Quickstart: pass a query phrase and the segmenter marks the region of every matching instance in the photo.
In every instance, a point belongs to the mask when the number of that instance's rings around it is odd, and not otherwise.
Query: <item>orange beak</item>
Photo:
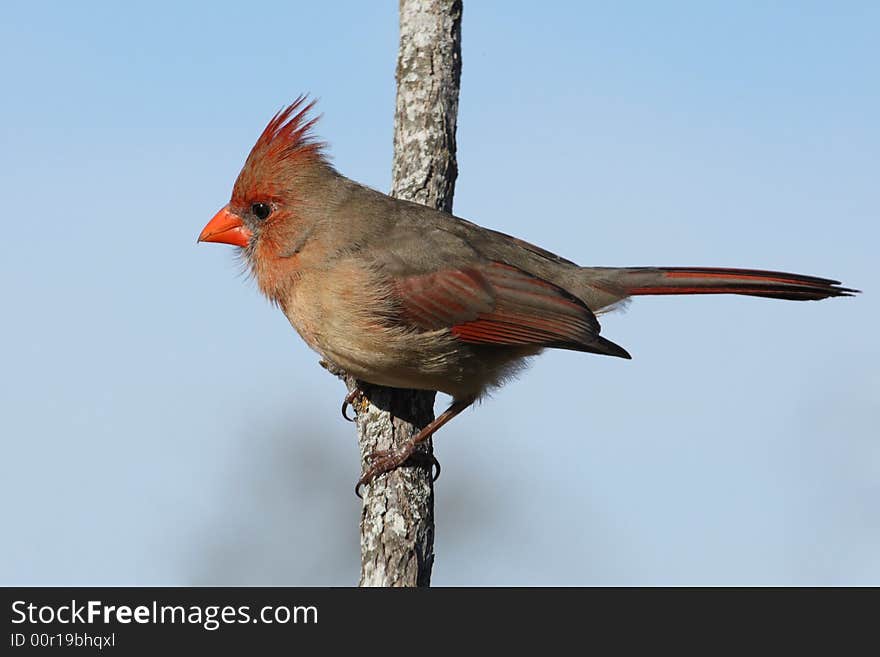
[[[210,220],[199,235],[198,242],[211,242],[224,243],[242,247],[248,246],[252,233],[243,223],[241,219],[230,211],[226,205]]]

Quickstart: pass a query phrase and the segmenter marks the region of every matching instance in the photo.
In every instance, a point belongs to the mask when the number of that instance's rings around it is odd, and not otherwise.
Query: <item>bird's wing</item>
[[[555,285],[505,263],[490,261],[462,267],[438,269],[432,272],[393,277],[392,289],[403,320],[413,326],[423,330],[447,328],[462,342],[489,345],[554,347],[629,357],[625,350],[599,336],[599,324],[592,312],[579,300]]]
[[[421,206],[406,203],[405,210],[384,234],[376,235],[370,249],[374,267],[383,273],[401,321],[420,331],[447,329],[461,342],[480,345],[554,347],[612,355],[630,358],[624,349],[599,336],[600,324],[587,305],[557,282],[532,269],[523,244],[501,234],[489,233],[474,225]],[[532,256],[549,262],[548,253]]]

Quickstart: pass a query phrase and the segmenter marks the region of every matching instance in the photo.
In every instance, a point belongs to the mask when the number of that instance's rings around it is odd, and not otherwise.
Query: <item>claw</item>
[[[349,406],[355,408],[354,404],[363,394],[359,388],[355,388],[347,394],[342,403],[341,412],[344,419],[350,422],[355,422],[357,413],[355,409],[355,416],[351,417],[349,416],[347,411]]]

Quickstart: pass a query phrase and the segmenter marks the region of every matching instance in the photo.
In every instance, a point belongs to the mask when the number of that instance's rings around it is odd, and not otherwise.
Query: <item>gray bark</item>
[[[395,119],[392,195],[451,212],[457,171],[455,138],[461,66],[461,0],[400,0],[400,42],[396,76],[398,86]],[[407,466],[384,475],[365,488],[361,522],[361,586],[429,586],[434,556],[434,490],[429,467]],[[391,449],[403,443],[433,419],[434,392],[398,390],[361,384],[366,400],[356,403],[358,435],[363,467],[365,457],[376,450]],[[432,445],[428,440],[423,452],[432,454]],[[346,384],[351,389],[357,384],[349,377]]]

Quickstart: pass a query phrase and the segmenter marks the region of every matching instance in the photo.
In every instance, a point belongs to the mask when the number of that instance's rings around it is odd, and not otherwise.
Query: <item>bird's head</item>
[[[201,232],[197,241],[224,243],[240,247],[264,292],[274,299],[271,288],[280,266],[279,259],[289,258],[310,230],[304,220],[311,202],[309,193],[317,181],[332,171],[323,154],[324,144],[313,137],[311,130],[318,118],[308,116],[314,104],[302,96],[271,119],[252,149],[235,183],[230,202],[218,211]]]

